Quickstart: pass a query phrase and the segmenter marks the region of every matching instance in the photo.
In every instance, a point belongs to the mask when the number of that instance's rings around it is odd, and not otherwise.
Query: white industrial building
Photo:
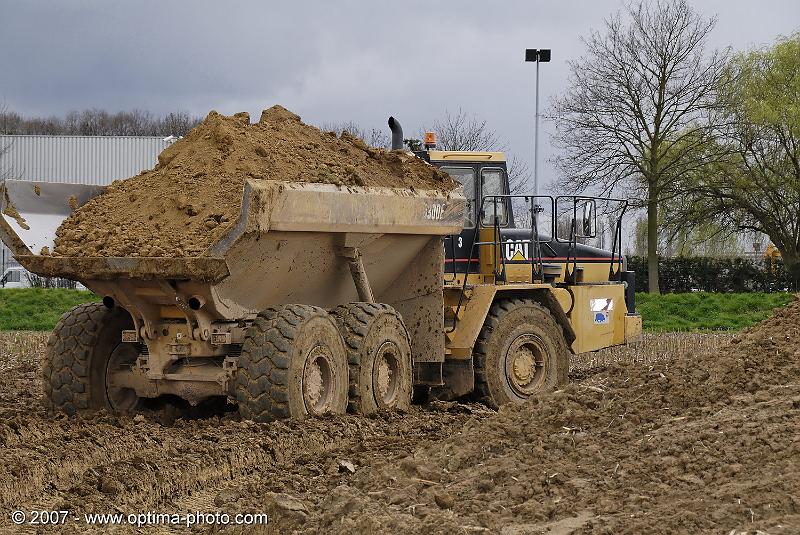
[[[154,166],[161,151],[172,143],[176,138],[123,136],[0,135],[0,180],[10,179],[60,183],[76,183],[96,185],[107,185],[117,179],[128,178]],[[0,277],[8,267],[17,265],[7,248],[0,242]]]

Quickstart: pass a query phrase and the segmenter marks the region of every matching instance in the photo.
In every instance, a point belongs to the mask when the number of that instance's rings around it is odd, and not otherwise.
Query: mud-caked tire
[[[133,410],[138,402],[134,391],[114,392],[110,397],[107,383],[109,360],[127,365],[134,363],[138,352],[133,345],[121,343],[121,330],[134,328],[129,314],[121,308],[108,309],[101,303],[87,303],[75,307],[61,317],[49,338],[42,370],[45,404],[50,409],[72,415],[79,411],[104,409],[113,410]]]
[[[477,340],[473,354],[475,370],[475,391],[479,400],[494,408],[507,403],[520,403],[540,392],[565,384],[568,380],[569,354],[563,331],[547,309],[535,301],[523,299],[508,299],[495,302],[492,306]]]
[[[293,304],[268,309],[261,313],[247,330],[238,364],[234,389],[241,417],[261,423],[281,419],[345,413],[347,405],[348,372],[344,343],[335,322],[325,310],[317,307]]]
[[[357,302],[338,306],[332,313],[338,323],[347,348],[349,372],[349,391],[348,412],[366,415],[383,410],[409,410],[412,396],[412,361],[410,339],[402,318],[394,308],[386,304]]]

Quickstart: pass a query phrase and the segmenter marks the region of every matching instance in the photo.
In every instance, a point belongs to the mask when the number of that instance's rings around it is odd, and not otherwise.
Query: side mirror
[[[584,203],[582,211],[582,234],[581,238],[594,238],[596,234],[596,208],[594,199],[590,199]]]

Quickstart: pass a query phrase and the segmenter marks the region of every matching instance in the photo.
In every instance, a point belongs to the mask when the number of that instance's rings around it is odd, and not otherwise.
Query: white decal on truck
[[[432,220],[441,220],[444,218],[444,214],[445,204],[438,203],[430,206],[426,210],[426,218]]]
[[[614,303],[612,298],[602,298],[598,299],[591,299],[591,311],[609,311],[613,310]]]

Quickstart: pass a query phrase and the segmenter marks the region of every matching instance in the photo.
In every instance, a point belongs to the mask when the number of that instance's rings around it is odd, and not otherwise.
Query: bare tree
[[[658,293],[658,235],[659,205],[663,200],[681,194],[672,188],[674,178],[688,171],[700,168],[717,155],[698,149],[707,143],[714,131],[708,120],[715,106],[714,96],[725,64],[725,54],[705,52],[707,35],[715,27],[715,19],[703,19],[683,0],[659,0],[653,3],[644,1],[626,6],[624,22],[620,13],[605,21],[604,33],[594,32],[585,42],[587,55],[570,64],[570,86],[562,97],[556,99],[549,117],[556,125],[555,141],[561,151],[554,161],[561,174],[561,183],[568,191],[628,195],[639,205],[647,208],[649,291]]]
[[[185,111],[171,112],[160,118],[145,110],[136,110],[111,113],[104,110],[96,109],[69,112],[62,119],[56,116],[27,118],[6,109],[0,109],[0,133],[15,135],[92,135],[99,136],[112,135],[153,136],[170,135],[183,136],[202,121],[200,117],[192,117]]]
[[[507,170],[509,181],[509,192],[512,194],[523,194],[531,191],[531,185],[532,175],[527,162],[512,154],[507,160]]]
[[[186,111],[180,111],[176,112],[170,112],[164,117],[161,123],[161,132],[177,136],[184,136],[191,130],[198,125],[201,119],[191,117]]]
[[[335,132],[339,137],[344,131],[360,139],[370,146],[378,148],[383,148],[388,150],[391,146],[389,135],[385,131],[374,129],[367,130],[362,127],[353,121],[348,121],[339,123],[324,123],[320,129],[326,131]]]
[[[487,126],[487,122],[467,115],[460,107],[454,115],[447,110],[443,117],[434,121],[433,126],[430,130],[437,134],[437,145],[444,150],[459,151],[486,151],[493,150],[498,151],[503,150],[505,144],[501,142],[495,132]]]
[[[9,142],[0,141],[0,182],[13,177],[12,176],[12,170],[10,166],[6,164],[5,157],[11,148],[11,143]],[[4,121],[7,114],[7,105],[4,101],[0,106],[0,126],[5,127]],[[0,130],[0,134],[4,133]],[[2,247],[1,243],[0,247]]]

